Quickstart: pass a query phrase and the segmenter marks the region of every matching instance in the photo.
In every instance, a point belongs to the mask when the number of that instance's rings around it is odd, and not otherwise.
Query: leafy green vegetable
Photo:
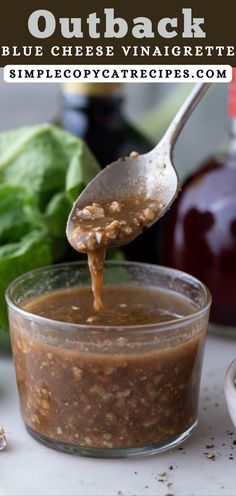
[[[66,188],[67,192],[72,200],[76,199],[84,188],[94,177],[98,173],[100,169],[98,167],[95,172],[94,164],[91,160],[91,153],[87,147],[80,147],[75,154],[72,159],[67,173],[66,180]]]
[[[100,170],[98,163],[87,146],[85,142],[65,131],[49,124],[42,124],[44,125],[32,126],[6,132],[0,134],[0,183],[19,186],[22,185],[34,195],[42,211],[45,208],[52,195],[66,189],[73,200],[77,197],[77,191],[80,191]]]
[[[65,237],[65,228],[68,216],[71,209],[71,205],[72,205],[71,201],[65,192],[61,192],[63,193],[58,193],[53,196],[46,209],[44,218],[52,236],[56,237]]]
[[[24,272],[46,264],[50,264],[52,260],[50,241],[43,230],[35,230],[22,237],[22,238],[19,242],[13,243],[0,247],[0,275],[1,273],[0,282],[0,325],[1,329],[6,330],[8,325],[7,320],[6,307],[4,299],[4,294],[7,286],[12,280]]]
[[[0,243],[10,242],[19,240],[21,236],[22,236],[28,232],[33,228],[42,227],[42,217],[32,197],[24,188],[16,186],[0,185]]]
[[[88,183],[100,170],[98,163],[84,142],[66,131],[48,124],[31,126],[0,133],[0,344],[6,340],[2,329],[7,329],[6,307],[4,300],[4,293],[7,285],[16,277],[24,272],[40,266],[60,260],[68,245],[65,235],[66,221],[73,202]]]

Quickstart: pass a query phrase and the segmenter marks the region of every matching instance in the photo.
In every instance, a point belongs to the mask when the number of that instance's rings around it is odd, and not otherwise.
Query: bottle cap
[[[229,91],[229,100],[228,104],[229,114],[231,117],[236,117],[236,68],[233,68],[232,71],[233,76],[232,80],[230,84]]]
[[[77,94],[89,96],[108,96],[112,94],[121,93],[122,83],[65,83],[61,86],[63,87],[63,92],[68,94]]]

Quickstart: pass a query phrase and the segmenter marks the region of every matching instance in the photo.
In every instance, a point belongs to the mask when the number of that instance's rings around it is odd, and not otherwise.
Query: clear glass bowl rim
[[[105,267],[122,265],[123,267],[133,266],[151,269],[163,274],[184,279],[191,283],[200,287],[204,295],[204,303],[201,308],[189,315],[171,321],[144,325],[107,326],[70,323],[59,321],[28,312],[14,302],[12,298],[12,294],[19,283],[27,278],[31,278],[34,274],[42,272],[46,270],[62,270],[68,267],[76,266],[78,267],[87,267],[87,262],[83,261],[67,262],[58,264],[54,264],[41,267],[22,274],[11,282],[8,286],[5,292],[5,297],[8,307],[16,312],[25,318],[30,319],[39,324],[45,324],[45,326],[57,327],[57,331],[61,327],[73,331],[80,331],[104,332],[108,333],[110,330],[113,334],[116,331],[124,336],[124,330],[126,335],[130,333],[158,333],[164,331],[170,331],[184,325],[188,325],[204,316],[210,308],[212,299],[210,291],[205,284],[193,276],[185,272],[165,266],[137,262],[123,261],[109,261],[105,261]]]

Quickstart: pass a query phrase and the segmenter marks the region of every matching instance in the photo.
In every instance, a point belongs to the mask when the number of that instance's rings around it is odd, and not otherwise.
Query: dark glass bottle
[[[229,111],[231,118],[231,123],[228,143],[223,152],[210,158],[202,165],[198,169],[184,184],[180,195],[170,211],[167,224],[165,256],[165,264],[188,272],[202,280],[210,289],[213,299],[211,318],[212,322],[221,326],[236,326],[236,74],[234,70],[234,79],[230,86]]]
[[[122,84],[108,83],[90,83],[86,84],[78,83],[70,83],[62,85],[62,101],[61,124],[67,130],[84,139],[98,160],[102,167],[103,167],[123,156],[128,155],[133,151],[141,153],[145,153],[151,150],[153,146],[140,132],[125,119],[122,110],[124,99],[122,95]],[[159,226],[155,225],[131,243],[123,248],[127,259],[152,263],[159,263]]]

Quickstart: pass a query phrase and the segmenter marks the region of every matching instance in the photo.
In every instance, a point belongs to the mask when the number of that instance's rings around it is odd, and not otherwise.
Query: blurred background
[[[222,142],[227,131],[227,84],[214,84],[194,113],[181,135],[176,146],[175,157],[175,163],[181,177],[185,177],[198,164],[215,151]],[[123,111],[127,118],[137,127],[141,129],[155,144],[158,140],[183,100],[192,88],[192,84],[184,83],[160,83],[156,84],[148,83],[134,83],[132,84],[124,84],[125,100],[123,106]],[[61,101],[60,84],[32,83],[15,83],[8,84],[3,81],[3,73],[1,69],[0,76],[0,131],[11,129],[19,126],[47,122],[52,122],[60,116]]]
[[[132,84],[69,85],[28,83],[5,84],[0,70],[0,132],[24,126],[45,123],[54,123],[58,126],[39,126],[35,129],[26,129],[0,136],[0,249],[0,328],[7,328],[6,309],[4,305],[4,290],[9,282],[23,272],[51,263],[77,259],[79,254],[70,248],[65,235],[65,226],[72,203],[86,185],[97,173],[99,167],[93,156],[86,151],[86,146],[73,135],[83,137],[101,166],[105,166],[120,157],[129,155],[132,150],[143,154],[157,144],[165,130],[194,85],[186,83]],[[170,211],[158,222],[118,252],[109,250],[108,256],[115,258],[123,256],[127,259],[175,267],[196,276],[208,286],[213,296],[212,321],[223,326],[236,326],[236,156],[236,76],[230,87],[230,103],[231,124],[228,114],[228,84],[213,84],[190,118],[177,141],[174,154],[174,162],[182,183],[182,190]],[[218,156],[218,150],[226,143],[224,155]],[[62,128],[74,133],[69,136]]]

